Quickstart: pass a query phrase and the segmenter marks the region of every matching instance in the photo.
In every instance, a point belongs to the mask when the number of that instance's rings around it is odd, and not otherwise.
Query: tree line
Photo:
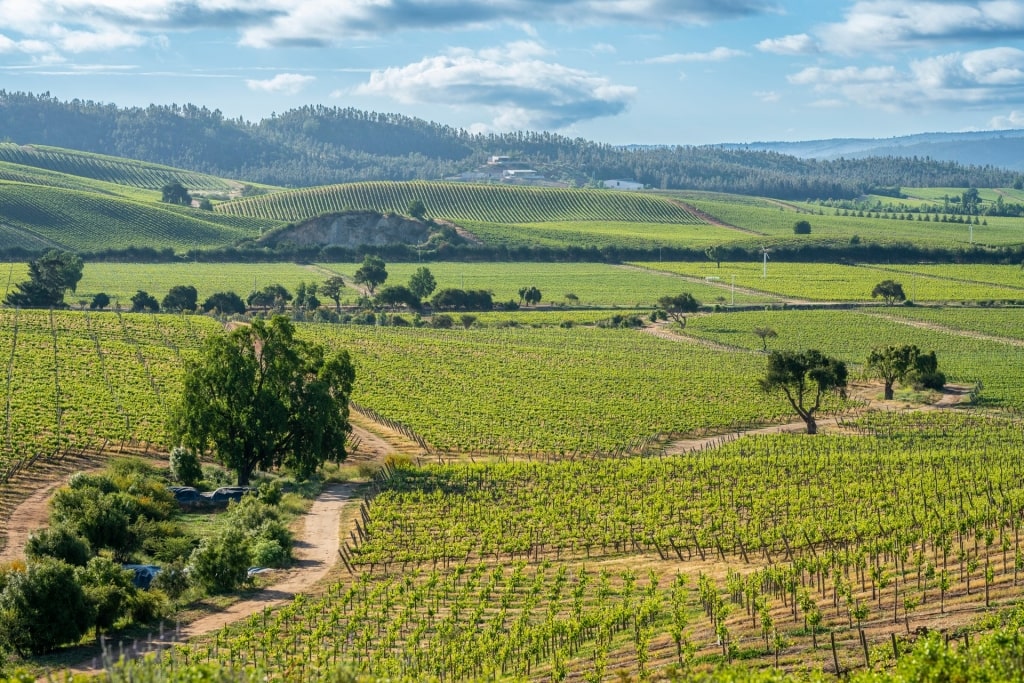
[[[235,179],[285,186],[308,186],[364,180],[437,179],[477,168],[492,155],[507,155],[544,172],[549,177],[578,184],[600,179],[631,178],[654,188],[721,191],[789,199],[850,199],[886,186],[1007,187],[1022,179],[1019,173],[986,166],[970,166],[917,158],[885,157],[823,161],[801,159],[777,153],[706,146],[673,146],[626,148],[543,132],[477,134],[416,118],[334,107],[304,106],[255,122],[226,118],[220,111],[189,104],[123,108],[86,100],[62,101],[48,94],[0,91],[0,138],[23,144],[45,144],[148,161]]]

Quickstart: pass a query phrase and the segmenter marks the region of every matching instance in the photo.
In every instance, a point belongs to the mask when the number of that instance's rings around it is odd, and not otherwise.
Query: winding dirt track
[[[326,577],[338,559],[340,526],[342,509],[353,498],[354,486],[346,484],[333,484],[327,486],[304,517],[294,545],[295,565],[267,587],[251,596],[226,608],[164,633],[162,639],[157,633],[137,641],[125,652],[125,656],[136,656],[218,630],[264,609],[277,607],[292,601],[297,594],[306,592]],[[68,668],[72,673],[98,673],[102,663],[100,657],[95,657]],[[49,681],[45,676],[40,681]]]

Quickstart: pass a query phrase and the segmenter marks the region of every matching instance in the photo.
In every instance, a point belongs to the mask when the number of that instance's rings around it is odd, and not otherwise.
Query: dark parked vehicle
[[[161,567],[154,565],[123,564],[121,568],[133,572],[133,583],[135,587],[144,590],[148,590],[153,580],[161,572]]]
[[[212,492],[204,492],[199,495],[212,505],[227,505],[229,501],[240,501],[243,496],[250,493],[255,494],[257,489],[253,487],[243,486],[234,486],[230,487],[221,487]]]
[[[193,506],[201,503],[201,494],[196,488],[184,486],[171,486],[167,488],[174,496],[177,503],[182,507]]]

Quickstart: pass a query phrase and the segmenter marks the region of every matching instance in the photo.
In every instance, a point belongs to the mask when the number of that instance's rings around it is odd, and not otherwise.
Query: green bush
[[[34,532],[30,535],[25,547],[25,554],[28,559],[35,560],[47,557],[62,560],[73,566],[85,566],[88,562],[92,552],[88,542],[70,530],[62,526],[58,526]]]
[[[165,565],[153,580],[150,588],[161,591],[173,600],[177,600],[187,591],[191,584],[190,583],[189,575],[183,562],[178,561]]]
[[[185,486],[195,486],[203,477],[202,467],[197,456],[190,450],[180,446],[172,449],[169,460],[171,476],[177,482]]]
[[[247,538],[239,528],[231,527],[218,535],[204,540],[192,554],[190,562],[192,579],[208,593],[213,594],[230,592],[237,589],[246,579],[249,562],[249,546]]]
[[[6,586],[0,596],[0,642],[5,642],[22,655],[29,653],[37,655],[51,651],[60,645],[77,642],[93,626],[96,612],[76,578],[74,567],[60,560],[45,558],[29,564],[24,572],[13,572],[8,575]]]

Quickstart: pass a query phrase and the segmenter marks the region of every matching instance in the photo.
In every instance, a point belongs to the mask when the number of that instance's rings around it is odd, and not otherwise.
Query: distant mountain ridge
[[[1001,130],[954,133],[934,132],[880,139],[864,138],[841,138],[788,142],[724,143],[716,146],[723,149],[772,152],[789,155],[803,159],[831,160],[840,159],[861,159],[871,157],[913,157],[952,162],[964,165],[991,166],[1024,172],[1024,129],[1006,129]]]
[[[191,104],[122,108],[109,104],[0,90],[0,139],[19,145],[44,145],[133,159],[240,181],[287,187],[314,186],[370,180],[436,180],[478,171],[493,156],[505,156],[551,180],[571,185],[597,184],[608,179],[631,179],[651,188],[714,191],[788,199],[849,199],[887,187],[1006,187],[1022,181],[1021,172],[998,167],[990,160],[969,166],[924,155],[879,156],[819,159],[768,148],[758,150],[754,145],[636,147],[626,148],[545,132],[523,132],[483,135],[407,116],[312,105],[296,108],[255,123],[225,118],[221,112]]]

